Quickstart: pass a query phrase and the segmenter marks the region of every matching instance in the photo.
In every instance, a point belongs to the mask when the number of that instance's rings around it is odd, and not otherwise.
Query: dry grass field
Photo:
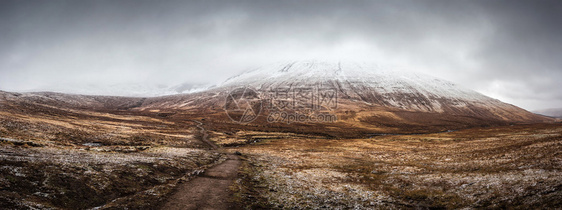
[[[242,175],[233,189],[237,191],[237,199],[250,208],[281,208],[285,209],[300,208],[357,209],[376,208],[505,208],[511,207],[524,208],[562,208],[562,124],[536,124],[470,129],[445,133],[418,135],[390,135],[359,139],[338,139],[291,137],[282,136],[277,139],[271,137],[255,144],[229,149],[243,153],[247,161],[241,171]]]
[[[219,163],[225,159],[224,155],[209,149],[207,145],[200,141],[200,133],[194,122],[187,119],[170,121],[162,113],[143,113],[112,109],[105,110],[87,109],[69,106],[56,106],[45,104],[0,100],[0,209],[86,209],[98,207],[98,209],[119,209],[128,208],[137,209],[155,208],[173,191],[178,183],[192,178],[203,170]]]
[[[101,209],[124,208],[148,208],[158,205],[168,193],[172,191],[179,181],[188,179],[198,171],[220,161],[221,156],[216,153],[210,153],[205,150],[184,148],[156,147],[142,151],[125,153],[121,151],[98,151],[60,147],[31,147],[17,146],[4,142],[0,147],[0,201],[2,208],[15,209],[50,208],[75,209],[83,209],[97,207]]]
[[[304,123],[266,123],[261,118],[249,124],[238,124],[229,120],[223,111],[135,109],[136,104],[144,99],[86,98],[93,101],[84,107],[50,99],[40,103],[34,98],[30,99],[7,95],[0,103],[0,207],[10,209],[50,208],[55,209],[143,209],[158,208],[176,189],[179,183],[190,180],[206,169],[221,163],[226,159],[224,152],[229,153],[241,152],[242,165],[236,182],[230,187],[234,195],[234,202],[246,208],[305,209],[442,208],[562,208],[562,123],[515,125],[487,125],[476,127],[429,116],[426,120],[437,119],[435,126],[423,127],[423,123],[384,120],[401,113],[367,112],[339,112],[340,121],[322,124]],[[215,151],[203,139],[209,139],[221,148]],[[409,135],[397,133],[416,132],[440,132],[437,133]],[[451,132],[441,132],[449,129],[461,129]],[[104,106],[95,105],[100,99]],[[116,100],[110,104],[105,100]]]

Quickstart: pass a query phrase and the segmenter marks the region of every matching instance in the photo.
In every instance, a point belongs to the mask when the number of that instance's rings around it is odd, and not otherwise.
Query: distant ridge
[[[560,118],[562,119],[562,108],[551,108],[549,109],[545,109],[532,111],[535,113],[540,114],[546,116]]]

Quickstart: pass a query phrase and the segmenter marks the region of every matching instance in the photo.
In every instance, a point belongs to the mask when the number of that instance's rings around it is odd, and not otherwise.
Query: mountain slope
[[[456,121],[452,124],[462,125],[465,120],[467,125],[538,122],[550,121],[551,119],[536,115],[518,107],[508,104],[454,84],[450,82],[422,74],[404,71],[389,70],[376,65],[355,63],[305,61],[303,62],[279,63],[249,71],[231,78],[214,88],[201,93],[181,96],[172,96],[148,99],[143,108],[197,109],[203,106],[216,110],[220,109],[228,92],[239,87],[252,87],[264,97],[270,96],[280,89],[294,90],[302,87],[316,89],[321,88],[335,91],[338,101],[334,111],[338,113],[348,111],[362,111],[362,115],[353,117],[357,121],[367,122],[371,124],[390,123],[387,121],[403,121],[407,124],[443,124],[445,128],[449,123],[444,121]]]
[[[295,62],[287,64],[280,64],[264,67],[232,78],[220,85],[224,87],[250,86],[260,90],[264,90],[271,87],[308,86],[320,85],[335,88],[339,91],[341,97],[347,99],[355,99],[370,103],[412,110],[441,112],[445,111],[443,105],[448,104],[458,107],[463,107],[471,103],[479,103],[489,105],[502,103],[497,100],[490,98],[471,90],[460,87],[450,82],[417,73],[394,70],[386,70],[374,65],[351,63],[301,62]]]
[[[481,126],[503,125],[517,123],[529,123],[554,122],[552,118],[541,116],[440,79],[417,73],[399,71],[368,64],[329,62],[314,62],[307,61],[275,64],[256,69],[231,78],[211,89],[195,93],[143,98],[77,95],[54,93],[16,93],[0,92],[0,105],[24,109],[37,105],[53,107],[68,107],[85,109],[122,110],[143,114],[177,118],[183,120],[196,118],[200,120],[206,119],[208,124],[216,130],[252,130],[302,132],[338,136],[363,136],[367,134],[436,132]],[[231,108],[238,107],[238,103],[226,103],[228,99],[233,99],[232,94],[240,87],[253,89],[262,106],[250,105],[255,108],[250,112],[243,110],[228,112]],[[246,122],[235,122],[239,119],[251,119]],[[250,118],[245,117],[246,113],[252,113]],[[330,119],[323,121],[317,118]]]
[[[537,110],[533,112],[535,113],[551,117],[562,118],[562,108],[552,108],[551,109],[547,109]]]

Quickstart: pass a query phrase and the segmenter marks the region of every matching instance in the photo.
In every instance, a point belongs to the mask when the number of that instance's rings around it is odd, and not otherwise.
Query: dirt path
[[[228,155],[228,160],[210,169],[206,170],[204,174],[199,176],[188,182],[178,185],[176,193],[169,197],[166,203],[160,209],[232,209],[236,207],[230,202],[231,194],[229,187],[237,177],[237,173],[240,161],[237,155]]]
[[[231,209],[235,208],[234,204],[229,201],[233,194],[229,191],[229,187],[237,177],[238,169],[240,165],[240,158],[236,155],[228,154],[228,159],[222,163],[214,167],[207,170],[202,174],[188,182],[177,185],[177,191],[169,197],[165,203],[161,207],[161,209]],[[208,135],[201,122],[196,121],[203,135],[203,141],[213,146],[214,150],[218,147],[206,139]]]
[[[202,125],[204,124],[201,122],[196,120],[192,120],[197,123],[199,124],[195,125],[199,128],[202,135],[202,139],[200,139],[214,149],[215,149],[219,148],[214,144],[208,140],[208,134],[205,128]]]

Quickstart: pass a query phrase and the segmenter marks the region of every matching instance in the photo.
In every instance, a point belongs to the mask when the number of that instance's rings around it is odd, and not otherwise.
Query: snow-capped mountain
[[[264,128],[288,129],[293,132],[299,131],[299,126],[290,126],[270,123],[269,116],[279,110],[310,116],[323,112],[335,116],[329,123],[307,121],[303,123],[314,128],[310,132],[342,133],[346,136],[356,133],[407,133],[442,131],[478,126],[501,125],[516,123],[553,122],[552,118],[534,114],[513,105],[502,102],[444,80],[414,72],[402,71],[370,64],[358,63],[303,61],[273,64],[252,70],[231,78],[216,86],[209,88],[186,85],[166,88],[180,94],[151,97],[135,97],[95,96],[42,92],[36,93],[18,93],[0,92],[0,103],[9,104],[37,104],[63,108],[65,107],[110,110],[125,110],[133,112],[160,113],[164,116],[175,115],[187,119],[196,117],[220,124],[229,124],[234,123],[227,109],[240,105],[236,103],[226,103],[233,98],[232,93],[239,88],[248,88],[254,89],[252,107],[262,102],[262,111],[251,112],[254,125]],[[325,93],[336,98],[328,103],[318,100]],[[278,102],[293,102],[292,110],[284,109]],[[279,90],[306,90],[302,92],[290,91],[277,95]],[[297,94],[301,97],[307,102],[302,103],[296,99]],[[311,89],[313,96],[302,94]],[[312,107],[311,110],[298,110],[304,107]],[[187,90],[201,90],[187,94]],[[274,96],[278,98],[267,98]]]
[[[493,99],[471,90],[459,86],[450,82],[422,74],[400,70],[393,70],[373,64],[363,63],[325,62],[306,61],[302,62],[280,63],[256,69],[231,78],[220,85],[222,87],[231,87],[248,86],[260,90],[265,90],[280,87],[294,87],[317,86],[330,87],[338,90],[341,98],[359,100],[370,103],[412,110],[444,112],[444,103],[459,107],[466,107],[469,103],[486,104],[490,105],[501,103],[497,100]]]
[[[372,64],[335,62],[299,61],[301,62],[278,63],[255,69],[230,78],[216,87],[203,92],[186,95],[151,98],[146,100],[141,109],[182,109],[186,110],[202,108],[219,112],[223,109],[225,99],[229,92],[240,87],[250,87],[264,96],[279,88],[284,89],[307,87],[329,89],[337,91],[337,112],[349,123],[359,122],[369,126],[373,125],[396,126],[440,126],[452,128],[481,125],[514,123],[521,122],[535,122],[550,121],[551,119],[536,115],[513,105],[505,103],[444,80],[423,74],[393,69]]]

